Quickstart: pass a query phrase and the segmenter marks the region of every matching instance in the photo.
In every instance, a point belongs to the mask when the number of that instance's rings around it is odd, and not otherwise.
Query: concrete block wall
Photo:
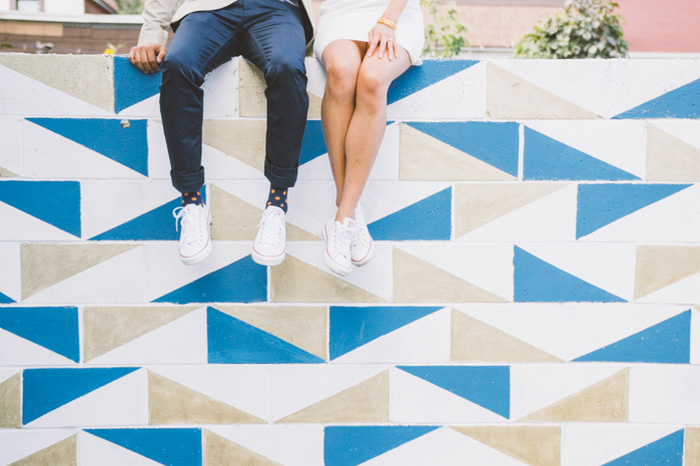
[[[158,77],[139,74],[124,57],[4,55],[0,64],[0,464],[165,465],[273,464],[294,465],[503,465],[700,464],[700,81],[700,60],[538,61],[429,61],[403,75],[390,90],[387,132],[363,200],[377,248],[375,261],[344,279],[333,275],[322,266],[320,228],[333,213],[333,188],[318,116],[325,76],[318,62],[308,58],[310,109],[297,186],[290,191],[288,259],[270,269],[253,264],[249,254],[267,188],[262,169],[265,103],[261,75],[245,61],[234,60],[212,72],[205,84],[204,160],[208,182],[205,196],[213,212],[214,253],[206,262],[190,268],[179,263],[173,210],[179,195],[171,186],[158,106]]]

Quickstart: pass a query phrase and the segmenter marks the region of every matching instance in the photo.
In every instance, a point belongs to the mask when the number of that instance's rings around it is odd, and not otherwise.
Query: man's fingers
[[[157,60],[158,64],[162,63],[165,58],[166,52],[167,51],[166,47],[160,47],[158,51]]]
[[[150,47],[146,49],[146,55],[148,63],[150,66],[152,71],[157,71],[158,67],[156,60],[156,57],[155,53],[154,48]]]

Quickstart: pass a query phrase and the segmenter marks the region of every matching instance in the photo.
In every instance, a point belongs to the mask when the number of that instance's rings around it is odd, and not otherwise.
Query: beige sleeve
[[[168,38],[168,30],[172,19],[177,9],[184,0],[146,0],[143,13],[144,22],[139,36],[138,45],[153,44],[165,45]]]

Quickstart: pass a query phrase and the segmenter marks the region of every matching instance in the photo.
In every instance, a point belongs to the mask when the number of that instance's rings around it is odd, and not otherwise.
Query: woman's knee
[[[327,65],[327,90],[332,94],[339,96],[350,96],[354,95],[357,78],[358,67],[350,63],[343,62],[342,60],[337,60]]]
[[[390,82],[381,71],[374,68],[362,68],[359,73],[357,83],[357,96],[358,100],[362,100],[377,101],[385,98]]]

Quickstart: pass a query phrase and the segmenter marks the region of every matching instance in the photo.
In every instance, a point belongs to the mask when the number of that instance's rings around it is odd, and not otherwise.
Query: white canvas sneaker
[[[365,221],[363,208],[359,202],[358,203],[355,210],[355,227],[353,231],[351,254],[352,263],[357,266],[360,267],[367,264],[372,260],[374,251],[374,245],[373,240],[369,232]]]
[[[255,262],[261,265],[270,266],[278,265],[284,260],[286,253],[286,214],[282,209],[276,206],[269,206],[264,210],[253,245],[252,258]]]
[[[178,220],[179,222],[180,231],[179,254],[180,258],[185,265],[192,265],[203,261],[209,256],[212,250],[212,244],[210,236],[211,213],[206,205],[201,206],[193,204],[189,204],[182,207],[178,207],[173,210],[173,214],[176,224],[176,232],[178,229]]]
[[[332,219],[324,225],[323,232],[324,244],[325,248],[323,256],[325,265],[332,271],[341,276],[346,276],[352,271],[351,258],[352,236],[352,231],[354,227],[354,221],[349,218],[345,218],[342,224]]]

